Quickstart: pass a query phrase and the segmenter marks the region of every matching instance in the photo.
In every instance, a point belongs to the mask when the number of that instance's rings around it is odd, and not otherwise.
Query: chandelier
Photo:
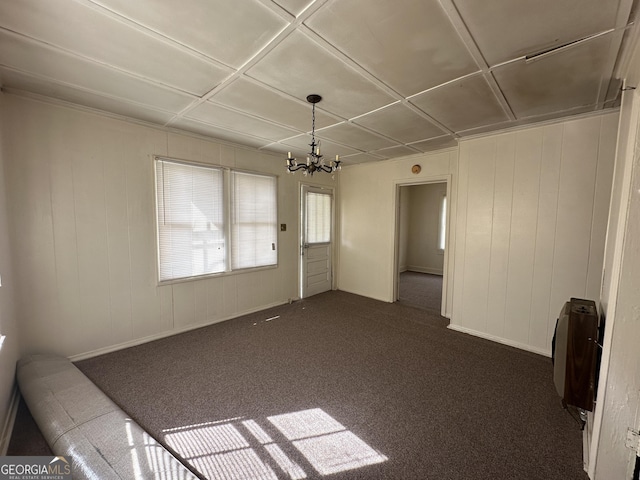
[[[327,173],[331,173],[341,169],[339,155],[336,154],[335,161],[331,161],[329,165],[325,164],[323,157],[320,153],[320,141],[316,142],[315,135],[315,104],[321,101],[322,97],[316,94],[311,94],[306,97],[307,101],[312,104],[312,140],[310,144],[311,150],[307,155],[306,163],[297,163],[296,159],[292,156],[291,152],[288,152],[287,161],[287,172],[294,172],[298,170],[303,170],[303,175],[312,175],[318,171]]]

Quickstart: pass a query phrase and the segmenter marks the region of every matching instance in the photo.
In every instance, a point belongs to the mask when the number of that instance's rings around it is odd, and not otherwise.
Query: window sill
[[[254,267],[223,272],[214,273],[168,280],[157,281],[157,285],[158,287],[182,283],[204,280],[250,273],[274,269],[278,268],[278,264],[272,265],[258,267]]]

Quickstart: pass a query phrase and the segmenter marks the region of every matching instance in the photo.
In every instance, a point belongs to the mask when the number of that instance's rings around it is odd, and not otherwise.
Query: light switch
[[[286,231],[286,224],[281,224],[280,227],[280,231],[284,231],[282,232]]]

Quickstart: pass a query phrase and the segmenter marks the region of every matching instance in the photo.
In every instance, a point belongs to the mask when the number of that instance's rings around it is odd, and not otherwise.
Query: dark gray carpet
[[[78,367],[159,441],[174,451],[203,478],[228,480],[278,478],[490,480],[587,480],[581,461],[582,432],[574,420],[563,410],[552,383],[551,360],[446,329],[447,320],[423,310],[380,302],[341,292],[330,292],[299,302],[77,363]],[[13,434],[24,429],[20,417]]]
[[[437,314],[441,312],[442,289],[442,284],[443,276],[437,275],[407,271],[400,274],[399,293],[399,301],[404,304],[432,311]]]
[[[151,434],[186,459],[193,469],[214,478],[325,478],[319,472],[341,471],[330,476],[336,479],[468,479],[585,480],[581,458],[582,433],[576,423],[562,408],[553,386],[551,360],[446,329],[447,319],[398,304],[388,304],[341,292],[330,292],[291,304],[78,363],[78,367]],[[285,474],[272,455],[288,461],[290,474]]]

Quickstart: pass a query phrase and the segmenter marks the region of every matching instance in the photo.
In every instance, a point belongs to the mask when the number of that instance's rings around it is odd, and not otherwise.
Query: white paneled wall
[[[455,253],[453,314],[450,327],[548,355],[555,321],[563,303],[572,296],[598,300],[600,291],[604,246],[614,158],[618,116],[617,112],[462,141],[460,146]]]
[[[4,455],[10,439],[13,417],[17,405],[14,401],[18,398],[13,396],[15,380],[15,364],[19,357],[19,339],[17,321],[14,305],[15,279],[12,267],[12,259],[9,241],[8,215],[8,204],[4,186],[5,184],[3,146],[6,138],[2,134],[2,126],[7,122],[4,114],[5,104],[5,96],[0,92],[0,439],[0,454]]]
[[[341,210],[341,225],[339,279],[338,287],[342,290],[389,302],[394,301],[393,295],[396,230],[396,217],[403,213],[397,211],[396,189],[398,185],[444,180],[456,177],[458,152],[455,148],[442,151],[412,156],[390,161],[362,164],[343,168],[340,178]],[[420,164],[423,170],[417,175],[410,173],[413,164]],[[450,219],[455,218],[455,203],[450,208]],[[456,186],[455,182],[451,184],[451,195],[455,196]],[[454,239],[455,232],[450,230],[449,246]],[[448,310],[452,302],[449,297],[446,302]],[[449,258],[449,267],[453,265],[451,252]],[[447,294],[450,298],[451,289],[447,289]]]
[[[106,350],[222,320],[285,302],[297,296],[298,268],[298,198],[300,176],[285,175],[284,160],[278,156],[139,125],[103,116],[14,96],[6,95],[4,155],[14,258],[17,281],[17,309],[25,352],[54,352],[70,356]],[[157,287],[154,185],[152,154],[156,154],[270,173],[278,175],[279,223],[287,223],[287,231],[279,234],[279,266],[274,268]],[[333,183],[331,176],[319,177],[313,183]]]

